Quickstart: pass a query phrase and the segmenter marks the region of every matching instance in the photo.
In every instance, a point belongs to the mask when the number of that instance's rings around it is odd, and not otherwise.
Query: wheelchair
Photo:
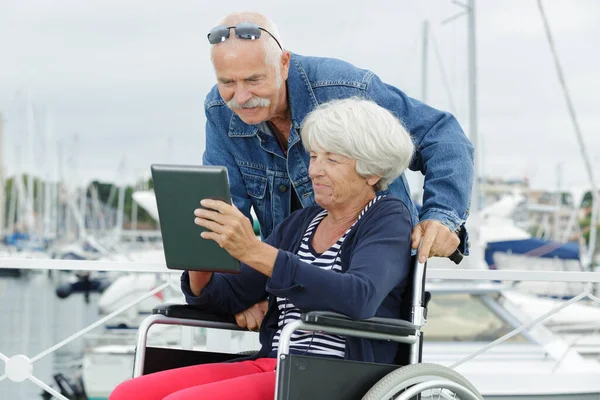
[[[302,314],[301,319],[287,324],[281,332],[277,357],[275,400],[298,400],[302,399],[321,400],[405,400],[440,399],[484,400],[477,389],[465,378],[454,370],[438,364],[422,363],[423,334],[420,330],[426,323],[427,305],[431,297],[431,293],[425,291],[426,264],[419,263],[417,257],[413,256],[408,285],[403,297],[401,319],[394,319],[375,317],[364,320],[354,320],[337,313],[315,311]],[[149,328],[155,324],[166,324],[231,330],[248,331],[237,326],[234,316],[209,314],[188,305],[174,304],[162,304],[154,309],[153,314],[144,319],[139,328],[133,373],[134,377],[174,368],[207,363],[232,361],[253,352],[232,354],[154,347],[146,346]],[[342,360],[303,355],[291,354],[289,350],[291,337],[295,330],[314,331],[371,339],[395,341],[399,343],[394,365]]]

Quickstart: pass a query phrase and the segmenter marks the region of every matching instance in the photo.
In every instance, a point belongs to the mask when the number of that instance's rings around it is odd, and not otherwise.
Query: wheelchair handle
[[[464,256],[462,252],[457,248],[451,255],[446,258],[448,258],[456,264],[458,265],[463,260]],[[420,243],[417,249],[417,255],[421,248],[421,243]]]
[[[463,260],[464,256],[460,251],[461,250],[456,249],[448,258],[458,265]]]

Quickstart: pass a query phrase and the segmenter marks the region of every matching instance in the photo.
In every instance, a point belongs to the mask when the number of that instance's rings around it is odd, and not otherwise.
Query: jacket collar
[[[288,104],[290,108],[292,125],[296,130],[299,130],[303,121],[307,114],[319,105],[312,89],[312,86],[306,73],[297,56],[291,53],[290,66],[287,80],[285,83],[287,87]],[[230,120],[228,136],[233,137],[248,137],[256,135],[258,130],[258,125],[250,125],[243,122],[236,114],[232,112],[232,116]]]

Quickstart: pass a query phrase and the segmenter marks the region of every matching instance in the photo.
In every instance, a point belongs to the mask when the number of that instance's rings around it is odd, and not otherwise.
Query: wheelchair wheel
[[[459,400],[484,400],[477,389],[465,378],[460,374],[449,368],[441,365],[428,363],[420,363],[399,368],[388,374],[379,381],[363,396],[362,400],[390,400],[394,399],[401,400],[416,399],[419,394],[421,400],[437,399],[444,400],[448,399]]]

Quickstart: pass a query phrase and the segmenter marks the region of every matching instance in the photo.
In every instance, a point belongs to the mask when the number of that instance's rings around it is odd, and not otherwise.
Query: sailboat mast
[[[5,217],[6,195],[5,196],[6,185],[4,171],[3,145],[3,134],[4,122],[2,114],[0,114],[0,237],[3,237],[5,229]]]
[[[469,104],[469,137],[475,149],[474,162],[474,183],[473,187],[470,208],[474,214],[481,208],[481,202],[479,186],[479,154],[481,154],[481,150],[479,147],[477,109],[477,68],[476,39],[475,0],[468,0],[467,10],[468,24],[468,82]]]
[[[427,101],[427,84],[428,78],[427,74],[428,62],[428,53],[429,31],[429,20],[424,20],[422,28],[422,59],[421,88],[421,101],[425,104]]]
[[[594,260],[598,218],[600,207],[600,197],[594,175],[594,171],[580,127],[576,113],[564,75],[562,66],[560,62],[548,20],[541,0],[537,0],[538,7],[544,26],[546,36],[552,55],[558,77],[571,121],[572,122],[579,148],[592,190],[592,211],[590,225],[590,235],[589,240],[588,253],[583,261],[584,267],[591,268]]]

